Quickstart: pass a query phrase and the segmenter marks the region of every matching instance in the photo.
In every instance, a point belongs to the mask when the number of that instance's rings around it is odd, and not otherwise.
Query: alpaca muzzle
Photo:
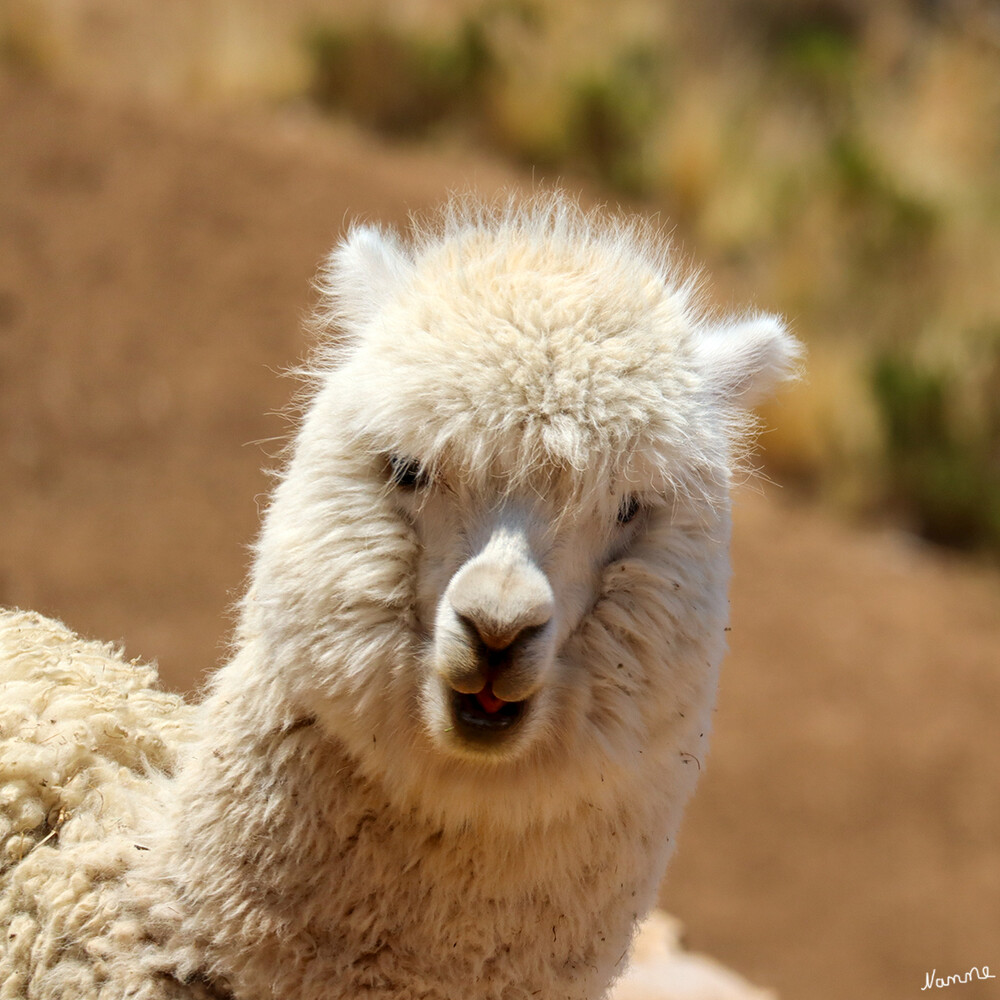
[[[525,714],[528,702],[544,682],[553,654],[555,600],[549,581],[533,559],[524,532],[503,528],[496,530],[481,551],[457,570],[440,601],[435,630],[435,669],[450,691],[450,712],[455,725],[469,738],[479,740],[509,731]]]

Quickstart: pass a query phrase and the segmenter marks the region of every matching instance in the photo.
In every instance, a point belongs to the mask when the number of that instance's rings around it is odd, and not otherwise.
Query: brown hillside
[[[494,164],[466,155],[395,149],[352,130],[292,116],[188,117],[102,104],[8,77],[0,91],[0,601],[53,613],[88,635],[124,640],[129,655],[158,659],[168,684],[189,688],[225,653],[226,609],[239,589],[267,478],[260,472],[287,425],[278,415],[294,386],[276,375],[304,353],[300,324],[315,266],[348,219],[360,216],[396,223],[457,187],[527,183]],[[792,1000],[916,997],[932,968],[944,974],[1000,963],[1000,725],[1000,578],[888,535],[851,530],[770,490],[741,493],[738,507],[732,637],[710,766],[689,817],[663,899],[688,924],[689,942]],[[953,987],[962,1000],[1000,996],[996,981]]]

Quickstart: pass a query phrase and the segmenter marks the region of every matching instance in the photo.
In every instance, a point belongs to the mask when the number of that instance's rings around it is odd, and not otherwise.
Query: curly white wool
[[[178,697],[157,689],[155,668],[122,660],[111,645],[84,641],[58,623],[27,611],[0,613],[0,933],[0,999],[13,1000],[28,997],[96,997],[106,973],[106,957],[121,945],[115,938],[115,924],[121,904],[118,889],[144,844],[136,833],[146,819],[159,778],[173,772],[180,750],[192,739],[193,710]]]

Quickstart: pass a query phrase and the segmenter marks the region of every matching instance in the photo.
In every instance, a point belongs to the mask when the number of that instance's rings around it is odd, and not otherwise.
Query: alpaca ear
[[[774,315],[760,314],[709,329],[703,332],[696,349],[702,373],[712,391],[719,397],[732,404],[749,408],[764,400],[780,382],[794,375],[793,366],[803,355],[803,345],[788,333],[782,320]]]
[[[411,262],[394,233],[386,233],[372,226],[360,226],[352,229],[344,240],[333,250],[321,275],[320,286],[324,301],[322,311],[330,318],[336,318],[358,332],[376,315],[405,277],[411,266]]]

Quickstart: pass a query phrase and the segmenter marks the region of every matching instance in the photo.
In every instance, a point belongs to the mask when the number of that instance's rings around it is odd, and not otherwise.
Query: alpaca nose
[[[449,685],[460,693],[475,694],[488,688],[505,701],[521,700],[538,683],[547,657],[547,645],[529,641],[545,629],[555,614],[554,594],[546,576],[534,561],[523,540],[509,533],[494,537],[483,550],[458,571],[446,591],[445,600],[451,618],[466,636],[442,662]]]
[[[447,597],[456,615],[472,628],[484,645],[491,650],[502,650],[512,645],[525,629],[544,626],[554,614],[554,595],[547,577],[535,560],[525,532],[509,526],[496,528],[484,547],[458,570],[447,588]]]
[[[516,570],[483,563],[468,567],[459,587],[454,588],[451,599],[453,609],[458,618],[475,634],[490,653],[502,652],[515,645],[518,639],[537,632],[550,621],[554,608],[553,593],[543,574],[533,566],[520,567]]]

